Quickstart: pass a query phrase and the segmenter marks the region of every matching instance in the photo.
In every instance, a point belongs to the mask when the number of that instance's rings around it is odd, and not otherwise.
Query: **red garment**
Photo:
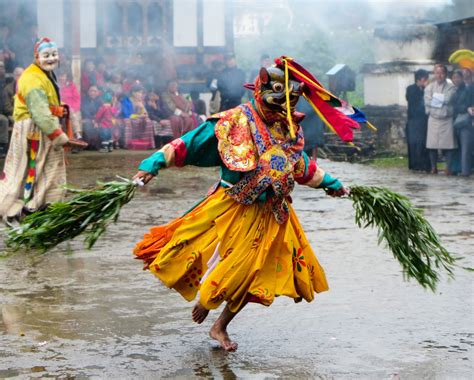
[[[92,85],[97,85],[96,75],[96,71],[91,72],[83,71],[81,75],[81,90],[83,93],[87,93],[87,92]]]
[[[110,129],[114,127],[114,123],[113,121],[118,112],[117,111],[111,104],[103,104],[99,109],[97,112],[96,116],[96,120],[100,128],[105,128]]]
[[[80,111],[81,103],[81,99],[78,89],[72,81],[67,83],[65,86],[60,86],[60,93],[61,101],[69,106],[71,110],[75,112]]]
[[[171,128],[173,133],[173,138],[175,139],[180,137],[186,133],[194,129],[196,126],[194,119],[191,115],[183,114],[180,116],[172,115],[167,118],[171,124]]]
[[[99,87],[103,87],[105,84],[105,80],[104,73],[102,72],[97,71],[96,74],[96,85]]]
[[[125,80],[122,85],[122,92],[127,94],[130,93],[131,89],[133,86],[134,82],[130,82],[126,80]]]

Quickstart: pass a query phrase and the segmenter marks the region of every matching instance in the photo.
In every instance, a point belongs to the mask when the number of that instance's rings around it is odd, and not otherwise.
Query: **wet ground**
[[[191,305],[163,286],[150,273],[142,271],[142,263],[132,259],[132,248],[149,226],[166,222],[188,209],[202,196],[218,175],[215,169],[186,168],[180,171],[173,169],[162,172],[159,177],[123,209],[119,222],[112,226],[91,251],[85,250],[80,239],[43,255],[23,252],[0,259],[0,378],[93,378],[138,379],[172,378],[263,379],[272,378],[321,379],[473,379],[473,315],[473,274],[458,268],[454,282],[443,278],[436,293],[425,291],[417,284],[403,281],[399,265],[384,248],[378,247],[375,231],[356,228],[350,199],[330,199],[322,191],[299,187],[294,194],[294,206],[328,276],[330,291],[319,295],[314,302],[295,304],[288,298],[278,298],[270,308],[253,304],[247,307],[230,326],[230,335],[240,343],[238,353],[224,354],[206,335],[217,313],[213,311],[203,325],[196,325],[190,320]],[[383,185],[411,197],[416,205],[425,209],[426,216],[441,236],[447,249],[466,258],[461,264],[473,268],[474,208],[474,180],[415,174],[399,168],[390,169],[321,160],[320,165],[349,184]],[[69,183],[83,186],[93,184],[95,180],[110,180],[117,174],[130,177],[144,154],[115,152],[105,155],[86,153],[72,156],[69,168]]]

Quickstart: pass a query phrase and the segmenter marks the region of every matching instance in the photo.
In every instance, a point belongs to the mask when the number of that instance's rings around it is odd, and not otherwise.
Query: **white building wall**
[[[96,7],[96,0],[80,0],[80,44],[81,48],[97,48],[97,34]],[[72,0],[77,1],[79,0]]]
[[[57,43],[59,48],[64,47],[64,19],[63,0],[37,0],[37,12],[38,32],[40,37],[49,37]]]
[[[408,73],[383,74],[364,74],[364,101],[366,105],[380,106],[395,105],[406,106],[407,104],[405,98],[405,91],[407,86],[413,83],[413,73],[406,72]]]
[[[221,0],[203,0],[203,46],[225,46],[226,39],[225,38],[225,2]]]
[[[176,47],[196,47],[198,43],[197,28],[197,0],[173,0],[173,45]]]

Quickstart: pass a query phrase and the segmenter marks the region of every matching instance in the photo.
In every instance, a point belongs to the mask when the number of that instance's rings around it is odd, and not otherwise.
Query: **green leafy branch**
[[[98,187],[90,190],[67,188],[69,192],[73,193],[74,197],[68,201],[53,203],[43,211],[36,212],[24,218],[21,222],[20,226],[10,229],[7,234],[6,245],[14,250],[22,248],[40,250],[44,252],[67,240],[72,239],[81,234],[85,233],[85,240],[88,249],[91,249],[98,239],[105,231],[108,225],[118,219],[121,207],[132,199],[136,191],[137,185],[132,181],[123,178],[123,182],[98,183]]]
[[[405,278],[414,278],[421,286],[435,291],[439,278],[438,269],[444,269],[450,277],[454,277],[453,271],[457,258],[453,257],[442,245],[439,237],[433,228],[424,217],[421,209],[414,208],[408,198],[385,188],[362,186],[353,186],[350,193],[355,211],[355,221],[358,226],[363,228],[370,227],[376,227],[378,231],[378,243],[385,241],[388,247],[402,266]]]

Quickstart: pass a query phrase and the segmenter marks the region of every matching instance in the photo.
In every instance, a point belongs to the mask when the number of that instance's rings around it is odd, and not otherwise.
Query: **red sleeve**
[[[315,160],[310,158],[303,154],[299,161],[295,165],[295,175],[294,175],[296,182],[302,185],[307,183],[313,178],[315,173],[317,169],[317,165]]]
[[[98,110],[95,117],[97,121],[99,121],[104,117],[106,110],[104,106],[101,106]]]

